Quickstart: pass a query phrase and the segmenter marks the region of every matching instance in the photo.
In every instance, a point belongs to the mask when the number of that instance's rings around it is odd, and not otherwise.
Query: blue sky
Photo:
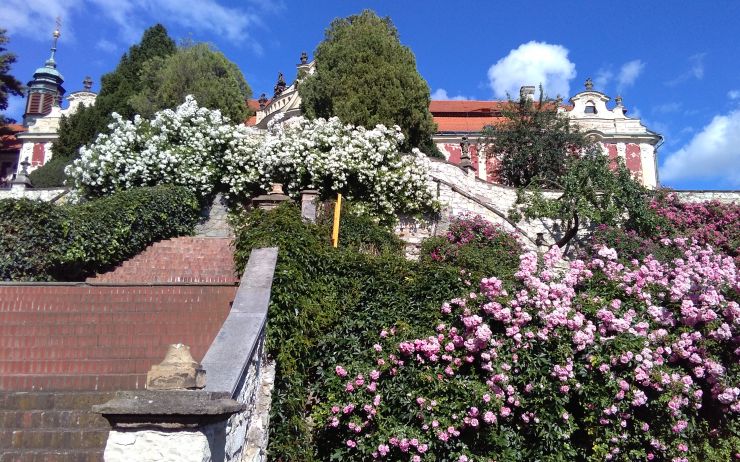
[[[483,99],[498,98],[507,90],[542,79],[549,94],[573,94],[581,90],[585,77],[592,76],[597,89],[613,96],[620,92],[631,115],[639,115],[649,128],[664,135],[665,141],[658,152],[662,184],[681,189],[740,189],[740,46],[740,2],[730,0],[707,3],[692,1],[632,1],[606,2],[584,1],[389,1],[319,0],[315,1],[263,0],[4,0],[0,13],[0,26],[9,29],[11,40],[9,47],[19,58],[11,73],[25,83],[48,56],[55,16],[62,16],[63,25],[57,58],[68,92],[81,89],[84,76],[89,74],[98,84],[101,75],[113,69],[122,55],[149,25],[162,21],[174,38],[210,42],[241,68],[255,95],[271,92],[279,70],[292,79],[301,50],[312,53],[333,18],[350,15],[367,8],[391,17],[400,33],[401,41],[415,52],[418,68],[436,97]],[[12,100],[8,115],[20,118],[24,106],[21,98]]]

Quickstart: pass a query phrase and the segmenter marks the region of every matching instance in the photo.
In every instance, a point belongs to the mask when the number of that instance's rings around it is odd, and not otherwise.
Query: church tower
[[[27,125],[34,119],[48,115],[54,107],[60,106],[65,90],[62,86],[64,80],[62,75],[57,69],[55,58],[55,54],[57,49],[57,42],[60,35],[59,22],[57,22],[57,27],[53,34],[53,41],[50,58],[46,61],[44,66],[37,69],[33,75],[33,79],[27,84],[28,88],[27,102],[24,114],[24,124]]]

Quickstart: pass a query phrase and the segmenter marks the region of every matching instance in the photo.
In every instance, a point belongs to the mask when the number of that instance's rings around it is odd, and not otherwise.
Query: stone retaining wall
[[[15,199],[26,198],[34,200],[48,201],[57,200],[63,200],[64,196],[69,192],[69,188],[21,188],[16,187],[12,188],[8,188],[0,189],[0,199]]]
[[[689,202],[706,202],[715,200],[724,203],[740,203],[740,190],[730,191],[706,190],[680,190],[675,192],[682,201]]]
[[[469,213],[479,215],[486,219],[519,236],[522,244],[525,248],[533,250],[547,248],[563,236],[564,231],[547,219],[523,221],[514,223],[507,219],[507,214],[516,201],[516,189],[480,180],[473,174],[466,173],[463,169],[456,165],[442,161],[432,160],[428,181],[430,189],[436,192],[436,197],[442,207],[439,217],[420,220],[405,216],[401,217],[395,232],[407,243],[407,257],[416,258],[418,254],[420,243],[428,237],[445,233],[452,218],[461,214]],[[560,194],[556,191],[545,191],[545,196],[556,197]],[[581,230],[578,237],[585,235],[587,231]]]

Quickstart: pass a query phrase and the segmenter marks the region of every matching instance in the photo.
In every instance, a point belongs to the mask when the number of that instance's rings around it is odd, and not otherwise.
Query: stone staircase
[[[198,237],[187,236],[154,243],[137,256],[123,263],[111,272],[99,274],[86,280],[90,283],[133,283],[137,282],[162,283],[238,283],[233,262],[233,252],[230,246],[231,238]]]
[[[0,462],[29,462],[44,461],[67,462],[97,462],[102,460],[102,449],[105,445],[109,429],[108,423],[102,416],[89,412],[92,405],[104,403],[114,395],[110,392],[43,392],[0,392]]]
[[[77,461],[101,461],[109,429],[107,421],[91,411],[91,406],[108,401],[115,390],[138,390],[144,388],[148,369],[162,360],[171,343],[187,343],[195,360],[201,361],[229,312],[238,285],[229,238],[181,237],[153,244],[143,252],[112,271],[89,279],[86,283],[42,284],[0,284],[0,462]]]

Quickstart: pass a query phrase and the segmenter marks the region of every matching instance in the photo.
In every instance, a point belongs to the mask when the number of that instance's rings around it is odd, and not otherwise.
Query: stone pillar
[[[106,462],[149,461],[194,462],[225,460],[225,446],[227,435],[227,421],[230,416],[246,409],[246,405],[233,400],[228,392],[208,392],[197,389],[205,387],[205,372],[199,363],[193,360],[188,346],[180,344],[171,345],[162,363],[152,366],[147,375],[147,391],[118,392],[113,399],[104,404],[93,407],[93,411],[102,414],[112,426],[103,456]]]
[[[307,222],[314,223],[316,222],[317,212],[318,190],[304,190],[300,192],[301,196],[301,215],[303,220]]]

